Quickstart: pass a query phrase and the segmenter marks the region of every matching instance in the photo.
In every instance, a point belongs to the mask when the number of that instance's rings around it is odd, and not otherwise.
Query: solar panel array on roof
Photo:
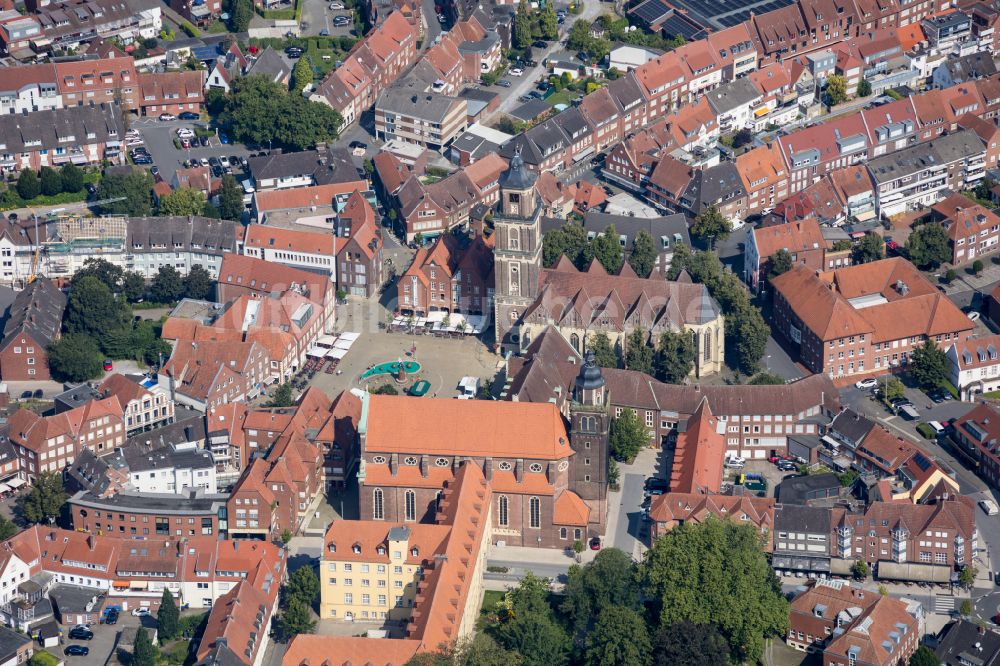
[[[698,24],[722,29],[734,26],[748,19],[751,12],[759,17],[767,12],[787,6],[792,4],[792,0],[669,0],[669,5],[684,11],[689,19]]]
[[[914,455],[913,459],[915,464],[923,471],[927,471],[931,465],[931,463],[923,454],[918,452]]]
[[[671,10],[662,0],[647,0],[631,10],[631,13],[639,18],[647,24],[652,25]]]

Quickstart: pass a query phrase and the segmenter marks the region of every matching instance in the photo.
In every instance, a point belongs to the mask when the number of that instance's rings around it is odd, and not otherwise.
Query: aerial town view
[[[0,666],[1000,666],[1000,0],[0,0]]]

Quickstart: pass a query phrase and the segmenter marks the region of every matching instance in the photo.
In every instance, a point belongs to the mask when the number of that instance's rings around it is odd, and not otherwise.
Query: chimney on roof
[[[91,552],[94,551],[95,547],[95,537],[91,534],[87,536],[87,541],[88,547]]]

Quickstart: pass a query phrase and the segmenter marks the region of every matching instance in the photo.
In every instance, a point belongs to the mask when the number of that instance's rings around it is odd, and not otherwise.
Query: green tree
[[[908,666],[940,666],[941,662],[931,648],[925,645],[920,645],[917,649],[911,656],[908,662]]]
[[[768,372],[762,372],[755,375],[747,384],[750,385],[782,385],[786,383],[786,380],[782,376]]]
[[[16,188],[18,194],[24,201],[29,201],[39,196],[41,192],[41,185],[38,177],[33,169],[22,169],[17,181]]]
[[[633,409],[625,408],[620,416],[612,419],[609,436],[609,445],[611,454],[618,462],[629,462],[636,456],[641,449],[649,443],[649,434]]]
[[[594,354],[595,361],[599,367],[608,368],[618,368],[618,357],[616,351],[612,346],[608,337],[605,333],[600,332],[590,336],[588,340],[586,349]]]
[[[852,253],[853,262],[857,264],[867,263],[885,258],[885,251],[884,242],[881,236],[872,232],[868,232],[854,247]]]
[[[287,546],[293,537],[293,535],[290,530],[286,528],[281,532],[280,539],[283,545]]]
[[[599,552],[593,561],[583,566],[572,565],[569,570],[560,609],[569,622],[578,640],[583,640],[594,625],[602,611],[612,607],[619,607],[637,611],[641,609],[640,592],[637,575],[637,566],[630,556],[617,548],[605,548]]]
[[[127,174],[109,174],[104,177],[97,189],[96,198],[101,200],[108,199],[117,199],[100,205],[101,213],[108,215],[126,215],[134,217],[149,216],[153,209],[152,191],[153,181],[151,174],[145,170],[134,170]]]
[[[269,407],[289,407],[294,405],[295,403],[292,387],[290,383],[286,382],[276,388],[271,400],[268,404]]]
[[[655,370],[655,376],[662,381],[675,384],[682,383],[690,374],[693,368],[696,352],[691,333],[682,330],[678,332],[665,331],[661,335],[655,352],[653,365]]]
[[[862,79],[858,84],[856,93],[858,97],[869,97],[872,93],[872,88],[870,83],[866,79]]]
[[[269,145],[295,151],[311,149],[319,142],[331,142],[336,140],[343,125],[343,119],[338,112],[325,104],[310,101],[298,94],[293,95],[283,86],[261,75],[253,75],[235,79],[223,110],[219,116],[219,123],[228,129],[236,141],[261,145]]]
[[[633,239],[630,253],[628,259],[629,264],[635,273],[640,277],[649,277],[654,267],[658,254],[655,242],[650,234],[645,230],[640,230]]]
[[[964,589],[971,589],[975,582],[977,573],[977,569],[970,565],[966,565],[960,570],[958,581],[959,586]]]
[[[279,633],[286,642],[298,634],[309,634],[314,632],[317,624],[313,618],[308,607],[300,599],[292,598],[279,619]]]
[[[44,166],[40,172],[40,187],[41,193],[47,196],[53,196],[62,193],[62,180],[58,171],[52,167]]]
[[[231,4],[231,18],[230,16],[231,31],[235,33],[242,33],[246,32],[253,17],[253,5],[251,0],[234,0]]]
[[[89,276],[73,283],[70,291],[63,323],[66,332],[84,334],[99,342],[111,334],[127,329],[131,319],[131,313],[127,305],[115,297],[109,288],[95,277]]]
[[[858,559],[852,567],[852,574],[856,580],[862,581],[866,580],[870,572],[869,567],[865,561]]]
[[[704,244],[707,248],[711,249],[716,241],[725,239],[731,232],[731,222],[712,204],[697,216],[690,230],[692,235]]]
[[[627,344],[625,352],[625,367],[631,370],[652,374],[653,370],[654,356],[654,349],[646,342],[646,334],[642,329],[636,328],[627,336]]]
[[[184,293],[184,285],[183,280],[179,272],[172,265],[164,265],[159,269],[150,286],[149,292],[152,300],[158,303],[173,303],[180,299]]]
[[[0,516],[0,541],[6,541],[18,533],[21,529],[12,521],[4,516]]]
[[[597,259],[609,274],[617,274],[623,263],[623,249],[620,242],[618,232],[613,224],[605,228],[603,232],[595,236],[584,251],[585,262],[589,265],[593,259]]]
[[[96,341],[92,338],[84,334],[67,334],[52,342],[47,349],[49,366],[54,378],[60,381],[79,383],[98,377],[103,373],[103,358]]]
[[[933,339],[927,339],[924,343],[913,349],[909,357],[911,374],[921,387],[927,389],[939,387],[948,379],[950,372],[950,364],[945,351],[938,347]]]
[[[571,644],[570,637],[557,620],[548,600],[549,592],[549,579],[535,577],[530,571],[520,582],[518,586],[508,591],[502,601],[498,603],[496,619],[487,629],[501,647],[510,651],[514,651],[523,656],[525,666],[568,666]]]
[[[320,589],[319,581],[311,566],[300,566],[289,578],[285,591],[288,600],[297,599],[310,608],[315,603],[319,595]]]
[[[161,598],[160,606],[157,612],[158,636],[161,646],[179,635],[179,611],[172,594],[168,589],[164,589]]]
[[[539,21],[539,25],[542,38],[551,40],[558,38],[558,20],[554,8],[554,3],[550,2],[545,2],[545,8],[540,12]]]
[[[887,405],[893,400],[904,396],[905,390],[904,386],[901,381],[895,378],[891,378],[885,381],[880,381],[875,392],[876,398]]]
[[[223,176],[219,193],[219,209],[221,218],[234,221],[240,221],[244,210],[243,195],[242,189],[234,176],[227,174]]]
[[[569,222],[560,228],[547,232],[543,238],[543,263],[545,267],[553,267],[558,261],[560,257],[564,255],[579,269],[584,268],[584,252],[589,243],[586,232],[581,225]]]
[[[982,260],[976,259],[973,263],[972,268],[974,275],[978,276],[982,273],[984,266]]]
[[[919,226],[910,236],[906,243],[906,253],[911,262],[921,268],[933,268],[950,260],[951,254],[947,233],[941,225],[933,223],[928,223]]]
[[[652,648],[653,666],[675,666],[681,664],[685,666],[727,666],[730,662],[730,648],[726,640],[713,624],[696,624],[686,621],[661,625],[654,638]]]
[[[738,308],[731,314],[726,314],[726,330],[727,344],[731,344],[735,353],[734,360],[738,369],[745,374],[754,374],[759,370],[760,360],[765,356],[767,340],[770,335],[770,328],[764,319],[760,309],[746,302]]]
[[[304,55],[299,58],[294,67],[290,81],[290,92],[293,94],[301,94],[307,85],[311,85],[314,78],[312,64],[308,55]]]
[[[66,501],[66,493],[62,480],[60,472],[43,471],[39,473],[29,493],[25,496],[20,506],[21,516],[26,522],[31,523],[53,522],[59,516]]]
[[[146,288],[145,279],[142,274],[135,271],[126,271],[123,275],[121,283],[121,295],[130,303],[134,303],[143,298]]]
[[[205,209],[206,201],[205,195],[202,191],[192,188],[187,187],[174,190],[164,195],[159,198],[159,214],[165,216],[188,216],[201,215]]]
[[[124,272],[122,268],[102,258],[97,258],[91,257],[85,260],[83,267],[74,274],[71,281],[71,285],[76,286],[84,277],[94,277],[107,286],[112,293],[117,292],[121,289]]]
[[[971,616],[973,611],[973,605],[970,599],[967,598],[962,600],[959,611],[962,616],[967,617]]]
[[[158,652],[145,628],[140,627],[137,632],[132,654],[131,666],[155,666],[159,657]]]
[[[212,293],[214,282],[206,269],[198,264],[192,266],[187,276],[183,277],[183,283],[184,295],[188,298],[202,300],[208,298]]]
[[[949,268],[946,272],[944,276],[944,280],[946,284],[951,284],[957,277],[957,272],[953,269]]]
[[[771,269],[768,276],[772,278],[783,274],[791,270],[793,264],[792,257],[788,250],[782,248],[775,252],[771,257]]]
[[[398,395],[399,391],[391,384],[387,383],[369,390],[369,393],[375,395]]]
[[[531,20],[528,13],[528,8],[526,0],[521,0],[515,15],[512,39],[514,47],[518,49],[522,49],[528,47],[532,41],[531,28]]]
[[[60,168],[61,190],[69,193],[81,191],[84,187],[85,183],[83,171],[69,161]]]
[[[659,609],[659,622],[661,626],[683,621],[699,624],[715,624],[731,646],[736,659],[753,663],[762,661],[765,638],[786,633],[788,618],[788,603],[782,593],[780,582],[768,562],[761,533],[753,526],[734,521],[710,519],[700,524],[686,523],[672,529],[656,540],[641,564],[640,571],[647,596],[656,601]]]
[[[650,665],[651,645],[644,618],[634,610],[619,606],[608,606],[600,614],[594,630],[587,635],[586,662],[587,666],[616,666],[623,665],[646,666]]]
[[[848,99],[846,79],[840,75],[832,74],[827,77],[826,93],[829,102],[832,107],[842,103]]]

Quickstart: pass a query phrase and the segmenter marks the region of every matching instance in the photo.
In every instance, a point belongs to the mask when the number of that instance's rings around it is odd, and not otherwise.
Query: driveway
[[[183,161],[194,158],[232,156],[247,157],[251,152],[241,144],[222,144],[217,136],[210,139],[210,146],[178,150],[172,141],[176,138],[176,130],[181,127],[193,128],[197,125],[204,125],[204,121],[177,121],[163,122],[156,119],[141,119],[132,122],[132,127],[141,133],[147,149],[153,159],[153,164],[160,169],[160,176],[165,182],[170,183],[176,170],[181,167]]]
[[[621,490],[609,494],[609,513],[605,544],[622,550],[637,559],[642,557],[647,539],[649,523],[644,520],[642,513],[646,479],[653,476],[666,479],[666,472],[669,468],[669,460],[672,455],[672,450],[646,449],[641,450],[631,465],[619,465]]]

